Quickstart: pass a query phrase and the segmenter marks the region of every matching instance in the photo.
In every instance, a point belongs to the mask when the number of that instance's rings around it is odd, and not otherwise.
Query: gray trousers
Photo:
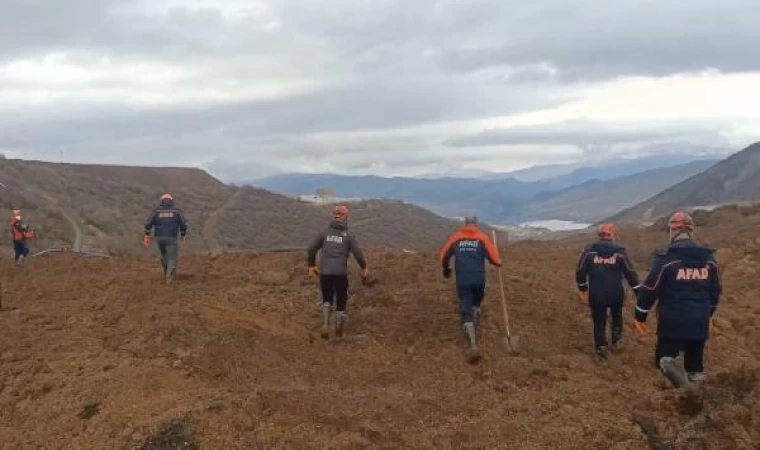
[[[178,260],[178,240],[174,237],[158,237],[157,240],[161,258],[161,264],[164,270],[165,275],[169,275],[173,276],[176,275]]]

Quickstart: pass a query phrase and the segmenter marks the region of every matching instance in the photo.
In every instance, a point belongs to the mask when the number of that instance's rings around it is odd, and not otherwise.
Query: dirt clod
[[[702,389],[698,387],[693,387],[695,388],[685,389],[678,397],[678,408],[680,413],[689,416],[694,416],[702,412],[704,405],[704,393]]]
[[[88,401],[84,406],[82,411],[80,412],[79,417],[84,420],[89,420],[95,416],[99,413],[100,403],[96,401]]]
[[[148,438],[139,450],[196,450],[200,448],[194,439],[191,420],[185,418],[181,418],[164,423],[156,433]]]

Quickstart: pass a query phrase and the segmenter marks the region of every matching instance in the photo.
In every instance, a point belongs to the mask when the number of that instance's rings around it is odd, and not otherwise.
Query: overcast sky
[[[531,165],[635,154],[636,149],[658,142],[697,143],[713,146],[717,154],[740,149],[760,139],[760,2],[753,0],[642,0],[631,2],[600,0],[268,0],[0,0],[0,151],[11,157],[76,162],[202,166],[225,178],[251,178],[280,171],[328,171],[359,174],[408,175],[464,169],[506,171]]]

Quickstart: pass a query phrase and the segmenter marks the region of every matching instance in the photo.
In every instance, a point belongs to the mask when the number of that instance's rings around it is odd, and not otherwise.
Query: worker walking
[[[599,240],[586,247],[581,254],[575,271],[580,303],[587,304],[590,308],[593,324],[594,345],[596,356],[600,362],[608,362],[609,350],[607,336],[607,324],[608,314],[611,315],[611,340],[613,349],[621,350],[623,341],[623,306],[626,295],[623,284],[623,278],[635,292],[638,287],[639,281],[624,247],[616,243],[617,229],[613,223],[602,223],[597,232]]]
[[[28,239],[34,238],[35,236],[34,230],[26,223],[22,220],[21,211],[20,209],[14,209],[11,214],[10,221],[10,227],[13,241],[15,256],[15,265],[22,265],[25,261],[30,251],[28,243]]]
[[[319,233],[310,243],[307,252],[307,261],[310,276],[319,276],[320,288],[322,296],[322,338],[328,339],[330,318],[333,301],[336,301],[335,327],[336,337],[342,337],[347,319],[346,309],[347,305],[349,284],[348,275],[348,258],[353,255],[362,271],[361,276],[363,281],[367,280],[368,270],[366,260],[354,234],[348,228],[349,209],[342,204],[334,208],[332,220],[326,230]],[[319,269],[316,264],[317,252],[320,252]]]
[[[669,221],[670,244],[667,249],[657,254],[647,279],[639,290],[635,314],[634,328],[641,337],[646,331],[645,322],[655,303],[659,301],[658,310],[657,343],[655,353],[655,364],[675,387],[681,387],[694,382],[699,383],[705,380],[704,359],[704,348],[709,336],[713,316],[716,311],[722,291],[719,268],[714,255],[714,250],[697,244],[693,238],[695,227],[692,217],[687,212],[679,211],[672,215]],[[677,364],[676,360],[682,351],[684,355],[684,372]]]
[[[155,236],[161,256],[161,264],[164,270],[165,280],[167,284],[172,282],[176,276],[178,261],[178,233],[181,238],[181,242],[185,244],[187,240],[187,222],[181,209],[175,207],[173,198],[169,193],[161,196],[161,204],[153,210],[145,225],[143,242],[146,247],[150,247],[152,243],[151,231]]]
[[[460,320],[467,344],[467,351],[468,359],[473,363],[480,359],[480,352],[478,344],[477,335],[480,319],[481,306],[485,296],[486,284],[486,260],[498,267],[503,265],[491,239],[478,228],[476,216],[467,216],[463,227],[451,236],[440,251],[440,260],[444,278],[450,278],[452,273],[450,266],[451,257],[455,258],[456,285],[460,314]]]

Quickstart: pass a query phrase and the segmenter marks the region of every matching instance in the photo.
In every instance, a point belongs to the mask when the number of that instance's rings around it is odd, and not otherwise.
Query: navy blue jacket
[[[503,265],[493,243],[475,224],[466,225],[451,237],[441,250],[440,255],[442,267],[448,270],[452,256],[456,259],[455,269],[456,273],[456,283],[461,286],[468,285],[484,285],[486,281],[486,273],[485,263],[486,259],[492,264],[499,266]]]
[[[175,207],[172,200],[165,199],[161,201],[160,206],[153,210],[147,222],[146,222],[144,231],[146,235],[150,235],[152,229],[154,231],[154,235],[158,238],[162,237],[167,238],[171,237],[176,239],[177,235],[185,236],[187,231],[187,224],[183,212],[179,209]]]
[[[644,322],[655,303],[659,300],[658,313],[658,335],[665,338],[689,340],[703,340],[709,338],[709,322],[718,305],[722,291],[719,268],[714,256],[714,249],[699,246],[692,239],[673,242],[665,251],[657,254],[648,278],[638,291],[638,299],[635,314],[637,321]]]
[[[624,301],[625,293],[622,282],[624,278],[632,288],[637,289],[639,284],[638,277],[627,255],[625,248],[608,240],[601,240],[586,247],[580,256],[576,271],[576,280],[579,291],[584,292],[589,291],[589,305],[594,306],[598,305],[619,306]]]

